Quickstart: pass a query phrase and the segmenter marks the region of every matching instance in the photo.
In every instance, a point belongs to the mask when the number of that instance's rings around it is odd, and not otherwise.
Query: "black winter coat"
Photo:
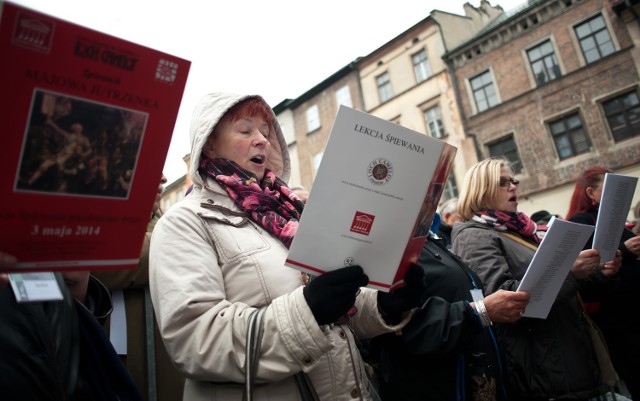
[[[472,300],[470,290],[480,285],[479,278],[454,255],[447,250],[442,240],[430,236],[424,246],[418,264],[424,269],[427,286],[422,307],[414,313],[410,322],[402,331],[402,335],[388,334],[378,337],[372,341],[370,349],[375,361],[382,401],[455,400],[457,394],[466,392],[469,384],[469,363],[489,363],[497,376],[499,372],[494,344],[488,329],[483,329],[477,314],[469,304]],[[502,393],[497,396],[502,399]]]
[[[633,399],[640,399],[640,370],[637,365],[640,360],[640,314],[635,312],[637,299],[636,293],[640,285],[640,261],[638,257],[628,250],[624,243],[635,235],[630,230],[624,229],[621,236],[618,249],[622,252],[622,264],[619,271],[619,280],[617,288],[601,297],[594,299],[584,296],[585,301],[597,301],[597,311],[591,315],[593,319],[601,329],[607,342],[613,364],[620,377],[627,385]],[[586,212],[578,213],[571,217],[570,221],[594,226],[598,213],[598,207],[596,206]],[[593,236],[585,243],[585,250],[592,247]]]
[[[640,285],[640,260],[625,247],[624,242],[635,235],[630,230],[624,229],[619,242],[619,249],[622,254],[622,263],[619,273],[619,282],[617,288],[601,297],[593,299],[582,296],[587,301],[600,301],[600,310],[592,317],[603,330],[627,328],[631,327],[635,328],[640,327],[640,314],[631,312],[631,306],[637,302],[636,294]],[[590,225],[595,225],[599,208],[595,207],[586,212],[578,213],[571,217],[569,221]],[[585,245],[584,250],[592,247],[593,235]]]
[[[90,311],[73,299],[61,274],[56,273],[55,277],[63,294],[63,300],[56,301],[17,303],[10,285],[0,289],[0,400],[38,401],[48,400],[65,401],[142,401],[141,397],[106,335],[96,319],[107,317],[111,310],[111,300],[106,288],[92,277],[89,284],[88,296],[94,308]]]

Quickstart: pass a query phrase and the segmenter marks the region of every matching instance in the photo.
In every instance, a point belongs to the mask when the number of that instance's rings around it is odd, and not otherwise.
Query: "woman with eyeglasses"
[[[578,256],[564,282],[547,319],[523,318],[513,323],[493,323],[505,368],[505,382],[510,400],[540,400],[561,399],[586,400],[603,394],[608,390],[601,382],[597,361],[581,305],[577,297],[578,290],[598,291],[600,285],[590,279],[601,263],[597,250],[584,250]],[[485,296],[500,290],[516,291],[533,257],[544,232],[525,214],[517,211],[518,201],[517,189],[519,181],[513,178],[513,172],[506,160],[498,158],[489,158],[471,167],[466,174],[458,205],[458,212],[465,221],[454,224],[452,232],[453,251],[479,276],[485,287]]]

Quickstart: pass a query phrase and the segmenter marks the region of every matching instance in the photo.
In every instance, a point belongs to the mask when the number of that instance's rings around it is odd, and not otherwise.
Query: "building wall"
[[[465,15],[463,16],[437,10],[433,10],[431,13],[432,18],[438,22],[443,35],[443,40],[447,50],[453,49],[460,44],[466,41],[497,18],[501,16],[504,11],[498,3],[494,8],[487,0],[482,0],[478,8],[468,2],[463,5]]]
[[[292,186],[301,184],[300,177],[300,164],[297,151],[298,145],[297,147],[293,114],[290,109],[287,109],[277,115],[278,121],[283,131],[286,141],[288,145],[291,164],[291,172],[289,180],[289,184]]]
[[[165,187],[163,192],[161,196],[161,207],[163,211],[167,210],[175,204],[183,199],[189,186],[186,179],[187,176],[185,175]]]
[[[375,113],[380,117],[392,120],[403,114],[415,112],[415,110],[406,110],[404,103],[397,101],[408,91],[416,89],[416,76],[413,68],[412,55],[423,49],[427,51],[429,63],[432,74],[436,75],[445,70],[446,66],[441,58],[444,53],[444,46],[437,26],[431,18],[427,18],[369,55],[358,61],[365,110],[370,113]],[[383,103],[380,99],[376,82],[376,78],[385,72],[389,74],[393,94],[392,98]],[[404,122],[402,125],[412,129],[421,128],[424,132],[424,124],[411,127],[407,124],[414,123],[415,118],[403,118]]]
[[[512,134],[524,169],[519,177],[520,210],[529,213],[542,209],[563,215],[567,209],[575,179],[585,168],[596,165],[603,165],[615,171],[624,171],[637,176],[640,157],[640,136],[614,143],[599,102],[629,90],[638,89],[638,71],[634,56],[633,42],[624,22],[613,13],[607,3],[600,0],[588,0],[576,2],[567,7],[566,1],[552,1],[542,2],[513,23],[510,23],[451,55],[462,101],[462,109],[467,119],[468,132],[475,134],[484,157],[489,155],[488,144]],[[573,31],[574,25],[591,17],[601,11],[607,21],[617,52],[586,66]],[[548,125],[550,121],[577,111],[582,118],[585,131],[591,142],[591,148],[589,152],[562,160],[558,156]],[[541,85],[536,85],[525,50],[549,38],[554,45],[562,74],[560,78]],[[476,111],[468,81],[488,68],[491,72],[502,103],[481,113]]]
[[[336,91],[348,85],[352,107],[362,110],[362,104],[359,86],[356,72],[351,72],[337,80],[305,101],[292,108],[295,131],[297,152],[299,161],[300,183],[310,190],[316,173],[314,166],[314,157],[323,153],[339,106],[336,96]],[[307,127],[306,111],[315,104],[318,108],[320,123],[320,127],[310,133]]]
[[[429,136],[429,133],[424,113],[435,106],[440,108],[445,135],[442,139],[458,148],[452,174],[456,177],[456,182],[460,182],[466,168],[464,147],[465,139],[452,85],[447,71],[447,67],[442,58],[445,51],[441,33],[433,19],[427,18],[397,38],[373,53],[359,61],[360,76],[366,110],[371,114],[398,124]],[[427,51],[430,68],[432,75],[425,80],[418,83],[411,57],[423,49]],[[394,96],[385,102],[381,103],[375,78],[386,72],[389,74]]]
[[[464,175],[469,166],[477,161],[474,143],[466,136],[448,66],[443,59],[447,46],[454,46],[469,37],[502,13],[502,9],[493,8],[485,0],[479,8],[465,6],[466,16],[462,16],[434,11],[431,15],[381,47],[374,52],[358,61],[358,65],[366,111],[376,116],[396,123],[424,134],[430,135],[424,113],[435,106],[439,107],[445,134],[441,139],[458,148],[452,173],[458,188],[462,183]],[[412,56],[422,50],[426,49],[432,75],[426,80],[418,82],[414,69]],[[385,102],[381,102],[377,85],[376,78],[385,72],[389,74],[394,96]]]

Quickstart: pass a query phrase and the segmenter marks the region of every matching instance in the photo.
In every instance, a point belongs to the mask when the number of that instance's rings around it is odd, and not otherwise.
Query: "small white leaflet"
[[[562,285],[575,260],[594,230],[593,226],[575,223],[559,219],[554,217],[549,221],[548,229],[519,285],[517,291],[526,291],[530,293],[530,300],[522,316],[535,318],[546,319]]]

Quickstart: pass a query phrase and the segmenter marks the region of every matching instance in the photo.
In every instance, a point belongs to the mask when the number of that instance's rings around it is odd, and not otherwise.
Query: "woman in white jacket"
[[[400,329],[410,317],[407,311],[416,305],[424,285],[421,276],[408,282],[403,290],[388,294],[361,287],[369,281],[359,266],[353,266],[324,274],[303,287],[301,273],[284,265],[289,245],[294,235],[303,204],[286,186],[289,173],[289,155],[282,131],[272,110],[261,97],[214,93],[204,97],[196,107],[191,124],[191,164],[189,172],[194,188],[185,199],[168,210],[154,228],[150,252],[150,280],[151,294],[162,337],[173,362],[187,376],[183,400],[238,400],[242,399],[245,364],[245,338],[250,314],[257,308],[268,305],[264,317],[264,331],[254,394],[256,400],[299,400],[299,394],[294,375],[302,370],[308,374],[320,400],[367,400],[371,398],[362,361],[353,335],[367,338]]]

